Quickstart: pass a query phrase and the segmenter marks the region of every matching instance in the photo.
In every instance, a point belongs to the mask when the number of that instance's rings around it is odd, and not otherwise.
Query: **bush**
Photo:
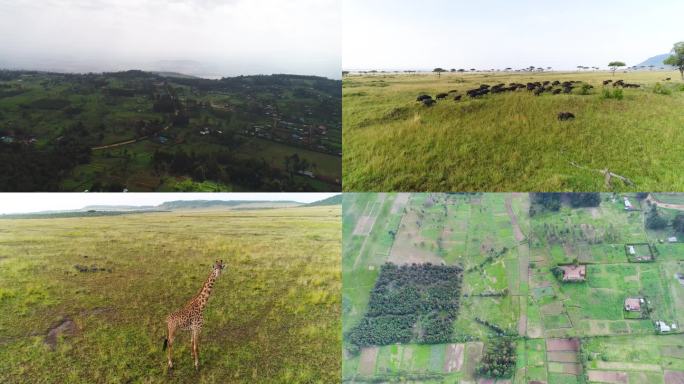
[[[667,95],[671,95],[672,93],[672,91],[670,89],[658,82],[659,83],[656,83],[653,89],[653,92],[656,94]]]
[[[591,85],[585,83],[584,85],[583,83],[580,89],[580,95],[587,95],[589,94],[591,89],[592,89]]]
[[[622,100],[624,96],[623,91],[621,88],[617,88],[612,90],[606,88],[605,90],[604,88],[601,98],[604,99],[609,99]]]

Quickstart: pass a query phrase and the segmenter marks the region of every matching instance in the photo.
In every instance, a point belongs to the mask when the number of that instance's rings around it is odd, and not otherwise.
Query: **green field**
[[[483,349],[503,334],[516,340],[516,363],[513,377],[503,383],[526,384],[535,380],[546,383],[598,383],[624,379],[626,383],[662,383],[684,373],[684,341],[680,328],[684,321],[684,286],[674,274],[684,272],[684,248],[681,243],[669,243],[662,240],[674,234],[672,226],[656,231],[644,229],[647,200],[645,195],[604,193],[598,196],[598,206],[571,207],[565,195],[557,211],[544,211],[535,206],[531,217],[532,194],[346,193],[343,200],[343,381],[356,383],[404,381],[427,383],[473,383],[484,379],[476,369],[483,359]],[[459,310],[450,341],[437,344],[419,344],[403,343],[362,347],[359,351],[351,344],[349,331],[362,320],[381,265],[389,261],[396,263],[425,263],[458,265],[464,268]],[[552,273],[555,266],[575,263],[586,266],[586,280],[576,283],[562,281]],[[633,262],[627,257],[625,244],[649,244],[656,256],[653,262]],[[641,313],[624,310],[625,298],[645,298]],[[658,207],[660,214],[670,220],[680,212],[670,208]],[[669,331],[658,333],[655,321],[677,326]],[[635,210],[624,210],[624,197],[633,203]]]
[[[344,190],[349,191],[528,191],[680,190],[684,185],[684,177],[678,170],[684,163],[680,149],[684,144],[683,125],[684,85],[677,72],[639,71],[612,75],[607,72],[490,73],[400,74],[348,75],[343,79],[344,165]],[[524,89],[472,99],[464,95],[466,91],[482,85],[554,81],[576,80],[594,86],[583,95],[579,85],[569,94],[535,96]],[[640,84],[640,89],[624,89],[622,99],[604,98],[602,81],[608,79]],[[457,90],[464,100],[457,102],[450,99],[453,95],[430,108],[415,101],[423,92],[432,96]],[[600,171],[605,169],[633,180],[631,187],[616,179],[607,187]],[[575,120],[563,122],[557,120],[558,112],[573,112]],[[665,94],[655,92],[658,82],[666,89]]]
[[[211,383],[245,382],[330,383],[340,380],[340,206],[317,207],[246,210],[194,210],[104,217],[0,220],[0,329],[0,382],[111,383],[115,382],[176,383],[192,382]],[[166,330],[165,318],[197,293],[216,259],[223,259],[227,267],[217,281],[205,311],[200,344],[200,370],[196,373],[192,363],[189,332],[183,332],[175,339],[173,372],[168,373],[162,345]],[[79,272],[81,266],[96,267],[98,272]]]

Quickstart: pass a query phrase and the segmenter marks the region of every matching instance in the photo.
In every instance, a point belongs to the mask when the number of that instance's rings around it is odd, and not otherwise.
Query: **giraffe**
[[[168,315],[166,320],[168,331],[167,336],[164,341],[163,350],[168,347],[168,365],[169,369],[173,368],[172,357],[172,351],[176,330],[182,330],[191,331],[192,352],[194,360],[195,369],[199,370],[199,336],[203,323],[203,311],[210,295],[215,281],[225,267],[222,260],[217,260],[213,267],[211,272],[197,295],[193,298],[181,309]]]

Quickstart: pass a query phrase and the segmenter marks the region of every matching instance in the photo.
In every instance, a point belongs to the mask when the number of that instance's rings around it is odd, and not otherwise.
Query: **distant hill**
[[[216,200],[205,200],[183,201],[182,200],[165,202],[156,206],[137,206],[115,205],[96,205],[86,206],[80,209],[70,210],[64,210],[46,211],[30,213],[6,214],[0,214],[0,219],[50,218],[89,217],[108,216],[141,213],[166,212],[182,210],[205,209],[231,209],[235,210],[258,209],[284,208],[305,206],[306,204],[294,201],[259,201],[237,200],[230,201]],[[331,204],[318,204],[321,205],[333,205]]]
[[[667,54],[662,54],[652,57],[641,63],[636,65],[637,67],[641,66],[645,66],[647,67],[652,65],[656,67],[666,67],[671,68],[671,66],[667,66],[663,64],[663,62],[666,58],[670,56],[670,53],[665,53]]]
[[[291,207],[296,206],[301,206],[302,203],[291,201],[244,201],[236,200],[232,201],[212,200],[195,200],[193,201],[174,201],[166,202],[156,207],[157,209],[166,210],[196,209],[211,208],[217,208],[222,207],[236,209],[261,208]]]
[[[176,72],[156,71],[152,71],[150,72],[160,76],[173,78],[188,79],[199,79],[199,77]]]
[[[307,206],[325,206],[338,205],[342,203],[342,194],[339,194],[334,196],[318,201],[307,204]]]

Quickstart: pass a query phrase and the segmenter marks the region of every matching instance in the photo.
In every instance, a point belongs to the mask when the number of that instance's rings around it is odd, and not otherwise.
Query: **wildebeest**
[[[613,83],[613,87],[620,86],[620,87],[624,86],[624,81],[622,80],[618,80]]]
[[[573,113],[569,112],[561,112],[559,113],[558,114],[558,120],[563,121],[565,121],[576,118],[575,117],[575,115]]]
[[[422,101],[423,105],[429,107],[433,106],[436,102],[436,101],[431,98],[427,99],[423,99]]]
[[[625,88],[638,88],[641,86],[638,84],[628,83],[624,83],[623,86]]]
[[[553,96],[554,95],[560,94],[562,90],[560,89],[554,89],[552,92]]]
[[[484,87],[481,86],[480,88],[472,89],[467,91],[466,93],[469,97],[474,98],[476,98],[487,94],[490,92],[488,88]]]
[[[551,83],[551,84],[555,86],[559,85],[561,83],[557,80],[556,80]]]
[[[534,94],[535,96],[539,96],[540,94],[544,92],[544,88],[543,87],[539,87],[534,90]]]
[[[446,99],[446,97],[449,95],[446,93],[440,93],[436,95],[436,98],[437,100]]]
[[[609,84],[612,83],[613,80],[604,80],[603,83],[604,86]]]

